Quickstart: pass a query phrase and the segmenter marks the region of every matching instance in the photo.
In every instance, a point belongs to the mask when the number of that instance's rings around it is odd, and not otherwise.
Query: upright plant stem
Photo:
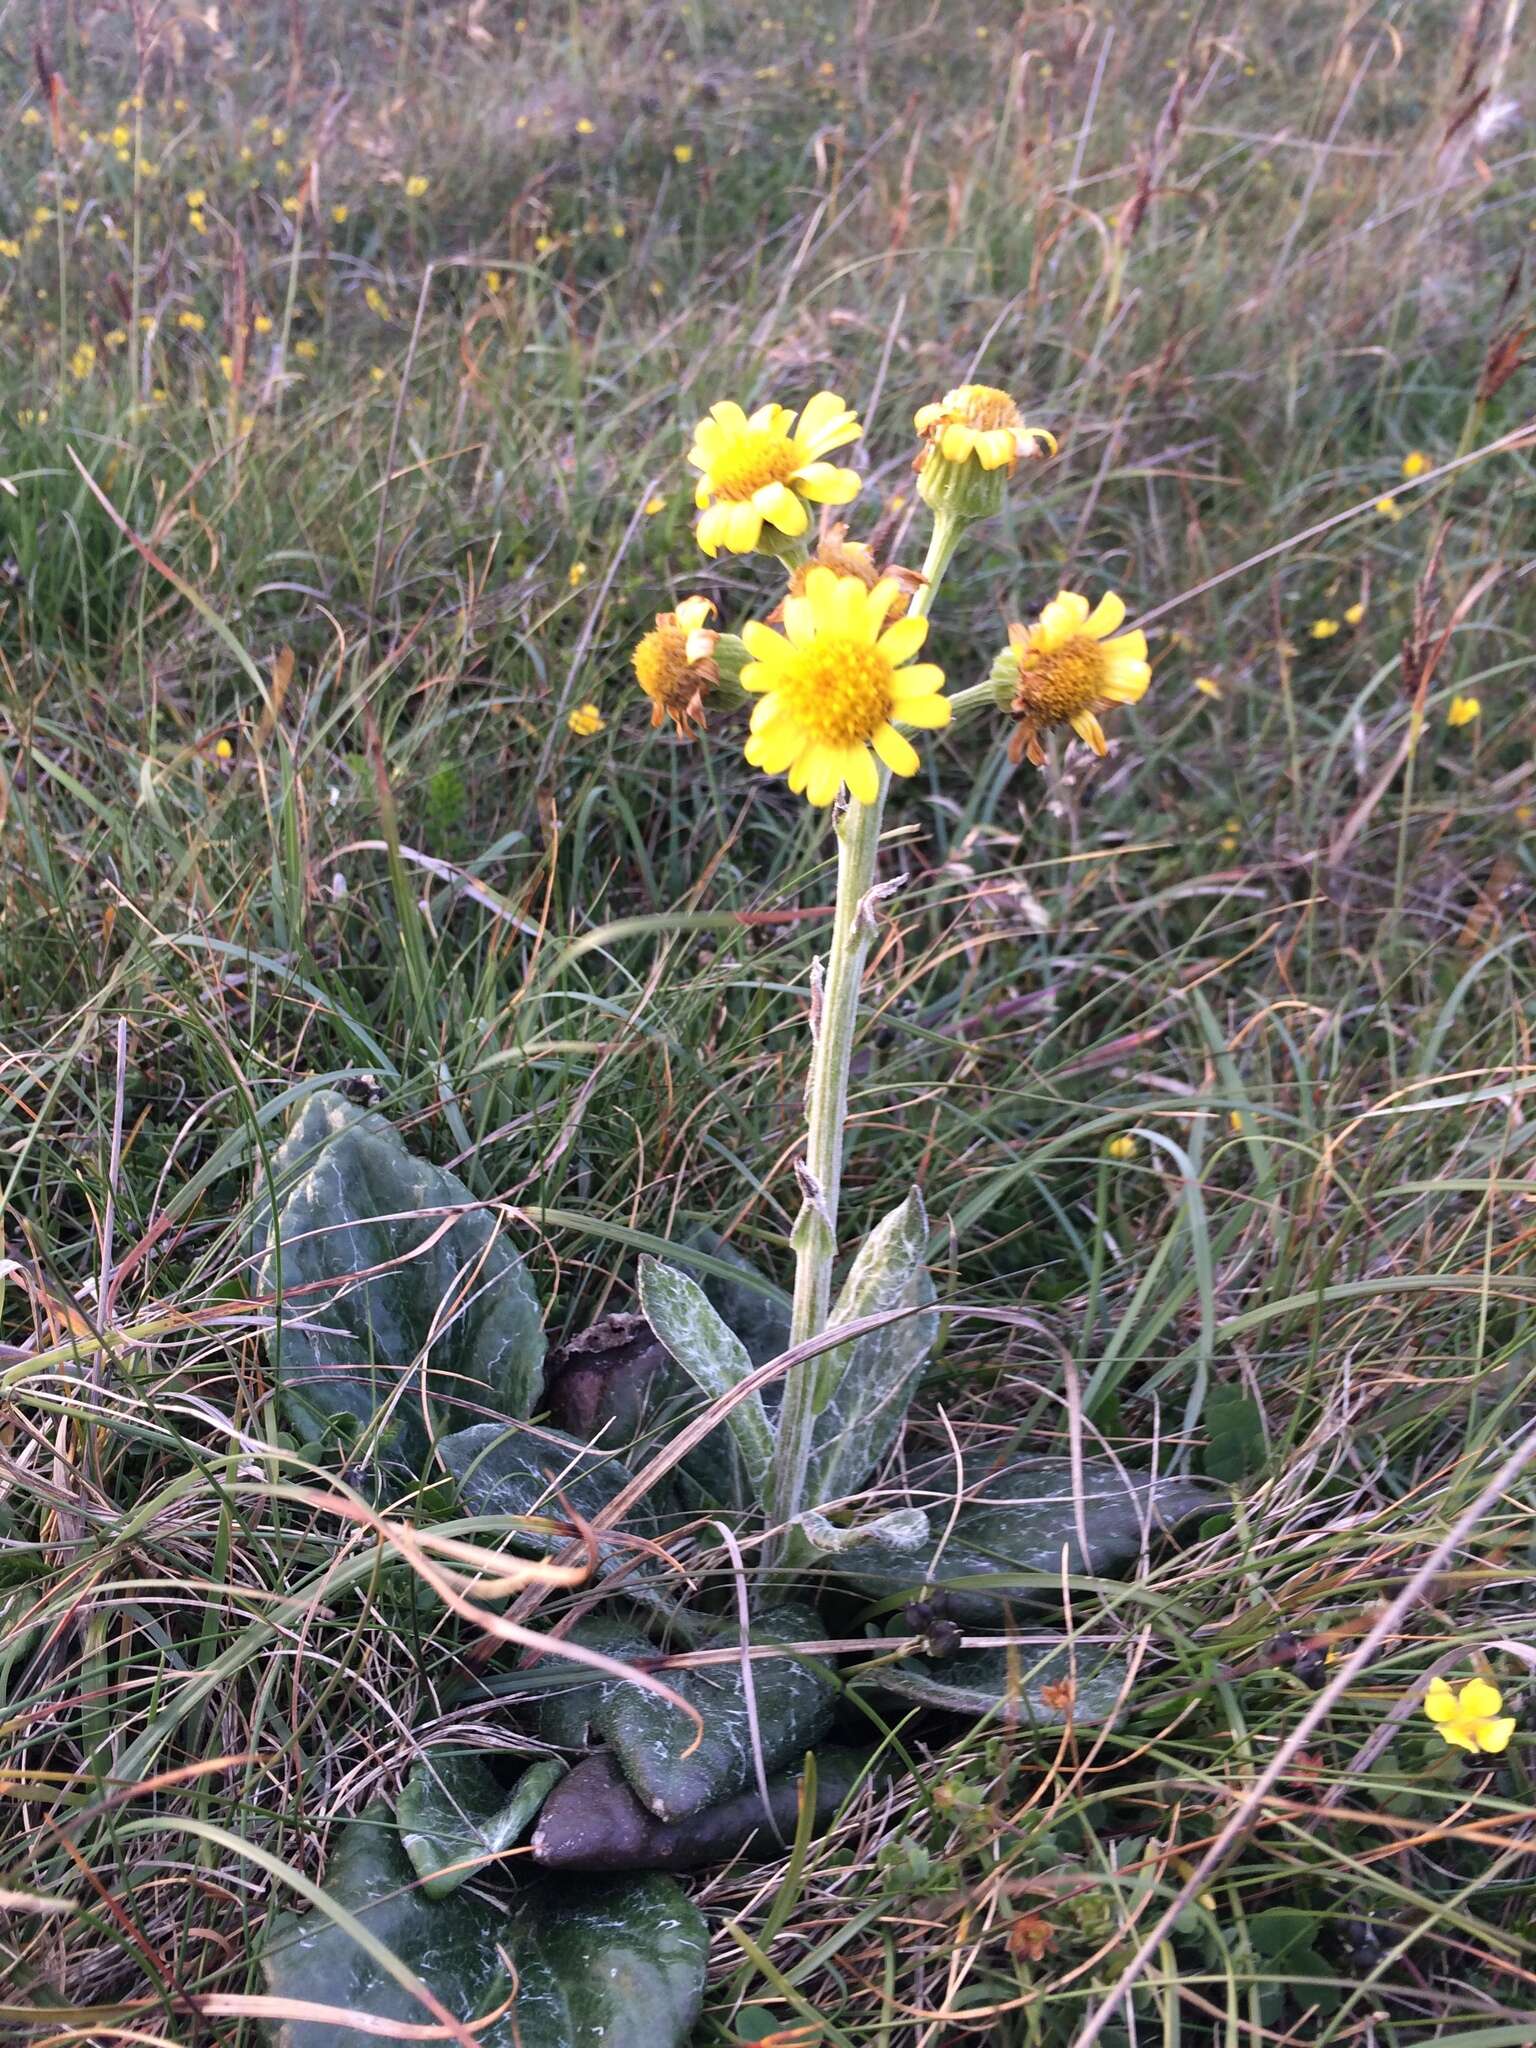
[[[862,975],[875,916],[871,899],[889,772],[881,765],[878,795],[870,805],[851,798],[837,819],[838,879],[832,938],[813,1018],[814,1041],[807,1099],[807,1134],[801,1208],[790,1240],[797,1257],[790,1342],[798,1346],[827,1328],[835,1256],[849,1076]],[[792,1370],[786,1381],[775,1463],[773,1508],[779,1522],[790,1529],[801,1511],[815,1417],[823,1404],[824,1357]],[[937,518],[922,572],[925,580],[908,607],[910,615],[925,616],[964,527],[943,515]]]

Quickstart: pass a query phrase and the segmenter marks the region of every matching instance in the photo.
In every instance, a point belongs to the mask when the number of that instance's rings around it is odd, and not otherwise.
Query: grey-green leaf
[[[559,1759],[540,1759],[526,1766],[511,1789],[498,1777],[484,1751],[436,1747],[427,1751],[412,1769],[397,1800],[395,1812],[401,1840],[429,1898],[446,1897],[486,1862],[517,1844],[566,1768]]]
[[[1034,1641],[1018,1647],[965,1651],[943,1660],[914,1657],[882,1669],[868,1681],[881,1692],[910,1703],[975,1718],[990,1713],[1010,1725],[1050,1728],[1067,1724],[1096,1725],[1109,1719],[1122,1695],[1127,1670],[1122,1659],[1094,1648],[1043,1645]]]
[[[959,1621],[985,1625],[1002,1621],[1008,1608],[1050,1602],[1064,1566],[1071,1575],[1110,1576],[1139,1557],[1145,1536],[1155,1544],[1190,1515],[1219,1503],[1221,1496],[1204,1481],[1184,1477],[1125,1471],[1106,1460],[1085,1461],[1080,1517],[1070,1459],[1021,1456],[992,1471],[972,1457],[958,1479],[951,1461],[938,1460],[912,1475],[911,1502],[927,1509],[934,1540],[910,1551],[873,1543],[857,1547],[835,1561],[837,1577],[874,1598],[913,1597],[928,1586],[943,1588],[947,1612]],[[962,1505],[954,1506],[958,1486]]]
[[[741,1857],[772,1860],[795,1835],[804,1771],[785,1772],[769,1781],[771,1823],[764,1812],[761,1794],[754,1788],[677,1822],[660,1821],[639,1803],[611,1755],[602,1752],[577,1764],[545,1802],[533,1840],[533,1860],[542,1867],[609,1871],[625,1869],[684,1870]],[[831,1748],[815,1753],[814,1828],[829,1824],[868,1766],[870,1752]]]
[[[342,1831],[325,1876],[325,1890],[460,2020],[471,2024],[507,2002],[514,1988],[498,1950],[505,1950],[516,1972],[516,1997],[509,2011],[475,2032],[480,2048],[683,2048],[701,2009],[708,1934],[697,1908],[671,1880],[660,1876],[562,1880],[545,1873],[512,1893],[510,1908],[467,1889],[439,1901],[425,1897],[382,1804]],[[272,1921],[261,1961],[269,1994],[414,2026],[433,2025],[431,2010],[322,1910],[313,1909],[301,1919],[284,1912]],[[343,2021],[276,2019],[262,2023],[273,2048],[376,2048],[387,2033],[363,2031]]]
[[[745,1345],[726,1325],[696,1282],[679,1270],[645,1257],[640,1263],[639,1292],[643,1311],[652,1331],[709,1403],[735,1391],[754,1369]],[[724,1420],[740,1458],[741,1492],[733,1504],[745,1508],[762,1500],[773,1457],[773,1441],[761,1397],[756,1392],[736,1402]]]
[[[731,1243],[705,1224],[695,1224],[684,1233],[679,1242],[706,1252],[744,1276],[738,1281],[715,1274],[706,1274],[700,1283],[713,1308],[745,1345],[754,1367],[763,1365],[789,1347],[790,1317],[788,1302]]]
[[[624,1685],[611,1692],[592,1716],[592,1724],[610,1744],[641,1803],[662,1820],[679,1820],[740,1792],[754,1782],[752,1720],[739,1662],[664,1672],[665,1682],[700,1712],[705,1732],[696,1747],[694,1725],[677,1709],[653,1693]],[[751,1660],[757,1726],[765,1772],[773,1773],[814,1746],[830,1725],[837,1691],[828,1670],[814,1660],[783,1656]],[[823,1626],[812,1609],[785,1606],[763,1612],[751,1625],[753,1643],[790,1643],[819,1637]],[[722,1625],[709,1647],[725,1647],[736,1642],[736,1630]]]
[[[935,1296],[926,1264],[928,1222],[920,1192],[916,1189],[877,1225],[857,1254],[833,1310],[830,1327],[902,1309],[923,1309],[887,1324],[827,1353],[817,1366],[818,1400],[806,1489],[807,1502],[819,1506],[855,1494],[888,1453],[901,1428],[937,1335],[938,1314],[928,1308]]]
[[[528,1425],[483,1423],[442,1438],[437,1448],[467,1510],[474,1515],[565,1517],[564,1501],[576,1514],[588,1519],[599,1514],[630,1481],[631,1473],[621,1462],[553,1431]],[[649,1498],[639,1503],[623,1526],[652,1536],[663,1526],[665,1504]],[[552,1547],[548,1536],[531,1531],[512,1533],[513,1545],[529,1554],[544,1554]]]
[[[519,1255],[458,1177],[412,1154],[385,1118],[356,1108],[334,1091],[320,1090],[305,1100],[275,1156],[271,1181],[258,1188],[254,1244],[260,1256],[259,1285],[278,1300],[267,1345],[291,1424],[306,1439],[337,1429],[362,1430],[384,1415],[381,1450],[415,1467],[439,1434],[485,1411],[519,1417],[530,1413],[541,1383],[543,1338],[537,1301]]]

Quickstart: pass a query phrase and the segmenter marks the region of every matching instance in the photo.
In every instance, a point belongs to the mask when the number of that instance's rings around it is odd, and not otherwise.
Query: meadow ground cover
[[[1536,1692],[1529,874],[1536,854],[1528,255],[1536,244],[1530,65],[1518,2],[1238,0],[1219,7],[454,5],[106,8],[0,4],[0,1799],[0,2038],[27,2042],[320,2043],[323,2023],[261,2008],[270,1927],[358,1860],[346,1823],[399,1789],[433,1742],[527,1755],[506,1616],[568,1617],[580,1586],[520,1587],[509,1516],[427,1489],[383,1494],[339,1436],[296,1431],[275,1397],[267,1162],[305,1101],[374,1109],[495,1213],[522,1257],[555,1362],[605,1315],[637,1308],[640,1258],[715,1232],[792,1295],[813,965],[833,935],[834,830],[708,673],[663,712],[669,668],[632,657],[667,614],[684,638],[766,621],[784,580],[686,460],[711,406],[844,398],[864,432],[823,452],[861,486],[825,516],[913,571],[929,546],[916,416],[971,380],[1007,388],[1042,441],[950,561],[922,650],[958,697],[1013,646],[1008,711],[920,732],[883,813],[879,900],[850,1057],[840,1253],[922,1184],[939,1330],[904,1433],[826,1535],[905,1506],[937,1462],[1081,1455],[1206,1481],[1211,1509],[1117,1573],[1035,1571],[1001,1630],[949,1606],[833,1589],[840,1734],[881,1748],[823,1831],[789,1804],[783,1853],[684,1876],[710,1945],[698,2043],[1527,2043],[1536,2031],[1530,1772]],[[1064,700],[1021,685],[1077,622],[1046,610],[1059,590],[1120,595],[1152,669],[1142,701],[1103,708],[1105,758],[1052,723]],[[859,1669],[960,1628],[1013,1644],[993,1706],[857,1688]],[[1019,1719],[1035,1592],[1080,1648],[1124,1660],[1108,1710]],[[713,1515],[675,1553],[699,1602],[732,1615],[764,1527]],[[504,1849],[460,1899],[539,1886],[510,1822]],[[447,1532],[482,1558],[473,1614],[443,1596]],[[391,2038],[511,2040],[414,2007]],[[828,1552],[775,1567],[792,1595],[831,1579]],[[535,1926],[526,1973],[565,1967]]]

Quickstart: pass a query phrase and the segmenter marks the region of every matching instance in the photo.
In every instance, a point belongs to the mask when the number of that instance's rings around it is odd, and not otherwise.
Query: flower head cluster
[[[697,427],[687,460],[702,473],[694,497],[703,514],[696,532],[705,553],[748,553],[762,544],[765,526],[790,539],[806,532],[809,523],[808,503],[846,504],[861,488],[858,474],[823,459],[833,450],[861,436],[863,427],[838,395],[825,391],[816,394],[799,415],[776,403],[763,406],[749,416],[733,400],[716,403]]]
[[[1064,589],[1029,626],[1009,625],[1010,647],[994,669],[995,678],[1016,684],[1010,708],[1020,721],[1008,750],[1013,761],[1026,757],[1037,766],[1045,764],[1040,735],[1054,727],[1066,724],[1101,757],[1108,748],[1097,713],[1111,705],[1139,702],[1150,682],[1146,636],[1140,630],[1118,633],[1127,611],[1122,598],[1110,591],[1090,610],[1088,598]]]
[[[785,600],[783,635],[761,622],[750,621],[741,632],[750,660],[741,673],[742,686],[758,695],[745,754],[769,775],[786,774],[791,789],[804,792],[812,805],[825,806],[845,787],[861,802],[874,803],[880,792],[879,762],[895,774],[911,775],[920,759],[894,721],[924,729],[942,728],[951,717],[939,667],[911,661],[927,637],[927,619],[904,617],[887,623],[901,586],[889,577],[868,588],[862,579],[818,564],[808,570],[803,594]]]

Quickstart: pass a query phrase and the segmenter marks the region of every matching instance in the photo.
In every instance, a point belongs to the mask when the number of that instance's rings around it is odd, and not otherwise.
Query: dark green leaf
[[[343,1830],[325,1876],[326,1892],[459,2019],[469,2024],[506,2003],[513,1986],[498,1950],[505,1949],[517,1974],[517,1998],[508,2012],[475,2034],[481,2048],[682,2048],[701,2009],[708,1936],[700,1913],[671,1880],[658,1876],[563,1881],[545,1874],[512,1892],[510,1909],[467,1890],[437,1901],[425,1897],[384,1808],[379,1805]],[[262,1962],[268,1994],[419,2026],[434,2024],[430,2009],[326,1914],[315,1908],[302,1919],[280,1913],[271,1924]],[[389,2035],[364,2032],[342,2021],[274,2020],[263,2023],[274,2048],[374,2048]]]
[[[934,1539],[911,1551],[869,1542],[837,1559],[836,1576],[873,1597],[914,1597],[927,1586],[943,1588],[947,1612],[958,1621],[988,1624],[1002,1621],[1008,1607],[1048,1602],[1064,1568],[1073,1575],[1109,1576],[1139,1557],[1146,1527],[1153,1543],[1218,1496],[1200,1480],[1125,1471],[1106,1461],[1085,1461],[1080,1531],[1070,1459],[1021,1456],[992,1472],[972,1458],[959,1478],[951,1461],[937,1461],[912,1475],[910,1502],[927,1510]],[[963,1505],[953,1507],[959,1489]]]
[[[814,1508],[855,1494],[887,1455],[902,1426],[938,1331],[936,1311],[902,1317],[826,1354],[816,1365],[819,1398],[806,1484],[806,1503]],[[916,1189],[876,1226],[857,1254],[831,1315],[830,1326],[933,1302],[934,1292],[926,1264],[928,1223],[920,1191]]]
[[[443,1437],[437,1449],[457,1486],[462,1505],[473,1515],[538,1516],[561,1522],[568,1519],[562,1501],[581,1518],[596,1516],[631,1480],[629,1469],[616,1460],[549,1430],[529,1425],[485,1423]],[[664,1524],[657,1503],[653,1497],[639,1503],[623,1527],[653,1536]],[[513,1545],[530,1554],[544,1554],[551,1548],[551,1537],[532,1532],[512,1532]]]
[[[769,1781],[772,1825],[765,1818],[761,1794],[754,1788],[674,1823],[658,1819],[639,1803],[612,1756],[601,1752],[575,1766],[544,1804],[533,1840],[533,1860],[544,1867],[609,1871],[628,1869],[685,1870],[740,1857],[773,1859],[793,1837],[797,1826],[802,1772],[780,1774]],[[868,1765],[868,1753],[834,1748],[817,1752],[814,1826],[821,1829],[830,1823]]]
[[[904,1701],[973,1718],[990,1713],[1009,1725],[1048,1727],[1097,1724],[1110,1717],[1123,1690],[1127,1670],[1122,1659],[1082,1645],[1073,1653],[1065,1644],[1055,1647],[1032,1640],[1017,1647],[964,1651],[943,1660],[911,1657],[857,1681]]]
[[[1234,1486],[1263,1468],[1269,1458],[1263,1413],[1255,1400],[1239,1385],[1217,1385],[1208,1390],[1204,1408],[1204,1421],[1210,1437],[1203,1454],[1204,1471],[1213,1479]]]
[[[666,1683],[698,1710],[704,1721],[704,1737],[696,1746],[694,1725],[677,1709],[654,1694],[629,1685],[612,1691],[592,1717],[592,1723],[612,1748],[638,1798],[662,1820],[680,1820],[743,1790],[755,1782],[750,1717],[739,1663],[663,1672]],[[771,1773],[813,1748],[831,1721],[835,1698],[835,1684],[823,1666],[813,1661],[786,1656],[752,1660],[751,1669],[764,1770]],[[752,1624],[753,1643],[787,1643],[820,1637],[822,1625],[812,1609],[787,1606],[763,1612]],[[707,1647],[734,1644],[736,1630],[722,1627]]]
[[[536,1680],[542,1671],[548,1688],[538,1695],[522,1689],[515,1697],[531,1705],[533,1726],[540,1741],[559,1748],[586,1748],[596,1739],[603,1709],[614,1694],[627,1688],[625,1681],[612,1678],[568,1678],[573,1667],[551,1654],[528,1676]],[[569,1640],[627,1662],[654,1661],[660,1653],[636,1624],[616,1617],[597,1614],[585,1617],[565,1632]]]
[[[540,1389],[543,1342],[537,1301],[518,1255],[458,1177],[413,1155],[387,1120],[322,1089],[306,1099],[273,1161],[272,1187],[259,1189],[255,1247],[261,1258],[258,1284],[278,1296],[277,1318],[267,1341],[289,1419],[302,1438],[364,1428],[384,1415],[383,1449],[414,1467],[423,1463],[431,1441],[475,1412],[527,1416]]]
[[[542,1759],[527,1766],[511,1789],[496,1774],[485,1751],[441,1748],[430,1749],[414,1766],[401,1791],[395,1810],[402,1842],[429,1898],[446,1897],[473,1874],[477,1865],[498,1856],[522,1837],[566,1768],[560,1760]]]

